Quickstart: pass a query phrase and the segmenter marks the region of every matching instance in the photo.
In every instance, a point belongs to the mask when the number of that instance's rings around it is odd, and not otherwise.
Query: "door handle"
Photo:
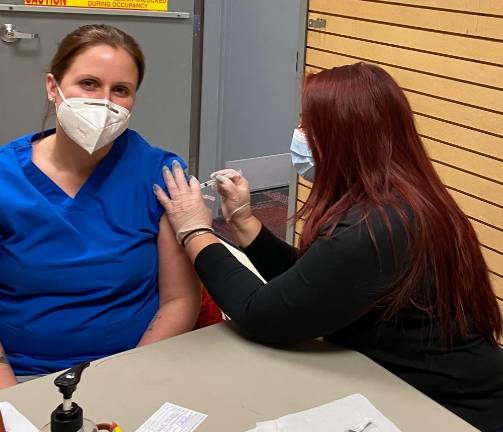
[[[34,39],[39,37],[38,33],[26,33],[17,31],[16,25],[11,24],[4,24],[0,26],[0,37],[4,42],[8,43],[12,43],[17,41],[21,39]]]

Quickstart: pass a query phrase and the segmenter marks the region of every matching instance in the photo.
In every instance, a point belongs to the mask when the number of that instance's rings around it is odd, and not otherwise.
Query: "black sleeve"
[[[261,231],[252,243],[247,247],[242,249],[264,279],[268,281],[284,272],[294,265],[297,259],[297,249],[278,238],[273,234],[262,224]]]
[[[372,243],[368,230],[362,225],[350,225],[340,224],[330,239],[319,238],[291,268],[265,284],[236,260],[223,245],[213,244],[202,250],[195,260],[196,269],[207,289],[224,312],[249,336],[262,342],[285,344],[327,335],[344,328],[362,315],[389,285],[393,274],[393,261],[389,237],[383,224],[375,228],[374,233],[378,248]]]

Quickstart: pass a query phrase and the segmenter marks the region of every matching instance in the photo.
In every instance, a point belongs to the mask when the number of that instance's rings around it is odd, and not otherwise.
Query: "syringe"
[[[200,188],[202,189],[212,186],[218,182],[219,181],[215,178],[212,178],[204,182],[200,183]],[[242,175],[242,171],[241,169],[237,169],[233,171],[237,172],[240,175]],[[234,174],[228,173],[225,175],[224,173],[224,177],[230,177]]]
[[[200,188],[203,189],[207,187],[209,187],[217,183],[217,180],[215,179],[211,179],[201,183],[200,184]]]

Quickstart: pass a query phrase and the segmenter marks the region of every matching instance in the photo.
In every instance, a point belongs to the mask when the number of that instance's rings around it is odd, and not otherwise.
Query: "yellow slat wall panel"
[[[445,78],[385,65],[380,66],[392,75],[402,88],[440,98],[448,99],[448,101],[442,101],[447,108],[451,105],[449,101],[457,101],[461,105],[456,113],[453,113],[458,123],[463,123],[462,119],[458,117],[460,112],[465,113],[464,118],[471,118],[474,111],[478,117],[487,115],[487,109],[498,110],[503,110],[503,91],[499,91],[474,84],[457,81]],[[332,67],[355,63],[356,59],[338,54],[314,50],[309,52],[308,58],[311,65]],[[497,117],[498,113],[490,113],[487,123]],[[471,127],[484,128],[483,124],[470,124],[470,119],[467,123]],[[466,110],[466,104],[474,105],[474,107],[469,107],[470,111]],[[500,147],[498,152],[503,153]],[[317,72],[310,69],[309,72]]]
[[[452,118],[456,123],[495,134],[503,135],[503,121],[501,121],[501,114],[494,112],[486,111],[478,108],[440,99],[430,96],[409,91],[404,86],[404,90],[409,101],[416,112],[427,113],[431,116],[451,121]],[[314,49],[308,49],[306,55],[306,62],[315,67],[328,68],[354,63],[359,60],[353,58],[341,56],[330,52],[321,51]],[[496,106],[503,107],[503,104],[498,103],[498,99],[501,103],[501,95],[493,90],[494,93],[498,95],[491,99],[495,102]],[[360,46],[372,44],[359,42]],[[417,79],[421,79],[421,75],[416,72]],[[411,80],[411,85],[417,85]],[[462,97],[462,92],[458,94]],[[503,78],[503,73],[500,72]]]
[[[385,44],[394,45],[410,49],[425,51],[499,65],[503,65],[503,56],[499,41],[487,40],[475,38],[468,38],[464,36],[425,31],[421,29],[414,29],[380,23],[369,22],[355,19],[327,15],[310,12],[309,19],[322,19],[326,21],[326,27],[313,32],[312,37],[324,42],[331,37],[328,33],[346,36],[346,41],[351,42],[347,37],[370,40],[381,44],[381,48],[386,48]]]
[[[404,26],[410,26],[474,36],[499,39],[503,39],[503,27],[501,23],[501,19],[497,17],[435,10],[413,7],[409,5],[404,5],[381,3],[374,3],[370,8],[367,3],[356,0],[316,0],[312,0],[310,6],[311,10],[357,18],[364,17],[369,20],[385,22],[399,23]]]
[[[485,246],[489,247],[493,249],[498,250],[502,247],[503,243],[503,231],[486,225],[474,220],[469,220],[474,228],[480,243]],[[493,270],[498,271],[498,268]]]
[[[422,138],[422,142],[428,153],[431,159],[443,162],[474,173],[483,176],[496,180],[503,183],[503,171],[502,162],[495,159],[490,158],[455,147],[450,146],[428,138]]]
[[[503,160],[503,146],[501,137],[496,136],[455,125],[437,119],[426,117],[415,112],[415,118],[416,124],[421,135],[432,137],[471,150],[485,154]]]
[[[496,206],[465,194],[448,188],[448,191],[455,200],[463,212],[470,217],[480,220],[503,230],[503,214],[502,209]],[[501,244],[498,249],[501,249]]]
[[[433,74],[450,77],[456,79],[498,88],[503,88],[503,78],[501,74],[501,69],[498,65],[485,64],[458,58],[454,58],[416,50],[351,39],[324,33],[308,31],[307,38],[307,46],[312,48],[325,49],[331,49],[328,47],[337,47],[336,53],[355,57],[354,63],[360,58],[370,62],[392,65]],[[306,63],[309,65],[313,64],[307,56]],[[396,28],[394,33],[399,34],[402,29]]]
[[[495,292],[499,299],[503,300],[503,278],[499,276],[492,273],[490,273],[490,278],[492,286]]]
[[[300,219],[296,222],[295,229],[295,231],[301,233],[302,233],[304,225],[304,220]]]
[[[302,200],[300,201],[306,202],[310,192],[310,189],[307,187],[301,184],[298,185],[297,195],[297,199]]]
[[[476,176],[442,164],[433,161],[433,165],[445,185],[468,193],[484,199],[503,207],[503,185]]]
[[[404,90],[414,112],[416,124],[424,145],[440,177],[459,206],[467,214],[482,245],[482,252],[490,270],[491,283],[498,296],[503,298],[503,1],[483,0],[366,0],[309,0],[309,19],[326,19],[326,27],[307,31],[306,73],[361,61],[376,63],[389,72]],[[299,177],[297,208],[309,195],[310,183]],[[304,221],[298,221],[296,230],[298,236]]]
[[[449,121],[452,119],[457,123],[473,128],[478,129],[503,136],[503,127],[502,114],[493,112],[484,111],[480,109],[474,108],[424,95],[415,93],[404,89],[407,97],[415,112],[426,113],[435,117]]]
[[[307,180],[303,177],[302,176],[298,176],[298,180],[300,184],[302,184],[307,187],[310,188],[312,188],[313,185],[312,182],[311,182]]]
[[[444,9],[467,12],[498,15],[499,16],[503,16],[503,12],[501,10],[501,3],[494,0],[415,0],[400,0],[400,3],[418,7],[424,7]],[[395,0],[380,0],[381,2],[392,3],[396,3]],[[311,4],[315,4],[315,0],[311,0]]]
[[[488,269],[497,274],[500,274],[498,270],[503,268],[503,255],[487,248],[481,246],[482,253],[486,262]]]
[[[495,92],[493,88],[481,87],[480,85],[458,81],[446,78],[386,65],[380,66],[393,76],[396,81],[404,88],[451,100],[473,105],[485,109],[489,109],[498,110],[503,109],[503,92]],[[330,57],[330,64],[334,66],[354,63],[357,59],[333,53],[329,53]]]

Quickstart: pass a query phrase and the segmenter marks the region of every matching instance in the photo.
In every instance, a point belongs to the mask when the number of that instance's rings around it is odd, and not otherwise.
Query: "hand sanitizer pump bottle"
[[[42,428],[39,432],[98,432],[97,426],[92,421],[83,418],[83,411],[81,407],[71,400],[72,394],[77,389],[77,385],[80,381],[81,375],[84,369],[88,367],[91,363],[87,362],[75,366],[60,375],[55,379],[54,383],[63,395],[63,403],[58,406],[51,414],[51,421]]]

